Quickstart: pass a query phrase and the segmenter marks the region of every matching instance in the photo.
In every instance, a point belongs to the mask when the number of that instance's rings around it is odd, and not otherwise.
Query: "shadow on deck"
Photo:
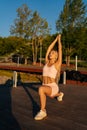
[[[47,119],[40,121],[36,121],[35,122],[34,117],[39,110],[40,105],[39,102],[38,89],[41,84],[42,83],[23,83],[19,86],[17,88],[13,88],[12,85],[12,83],[9,79],[5,84],[1,84],[0,87],[0,130],[36,130],[34,129],[41,130],[83,130],[87,130],[87,88],[86,86],[68,85],[65,86],[59,83],[60,91],[63,91],[65,94],[64,99],[62,102],[58,102],[55,98],[53,99],[47,97],[47,105],[46,107],[48,115]]]

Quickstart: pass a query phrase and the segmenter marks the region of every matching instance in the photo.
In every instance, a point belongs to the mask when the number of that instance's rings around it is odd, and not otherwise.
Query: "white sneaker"
[[[61,94],[58,98],[57,96],[57,100],[59,101],[62,101],[64,94],[62,91]]]
[[[45,111],[41,110],[39,111],[41,112],[38,112],[34,119],[36,120],[40,120],[44,119],[47,115],[47,113]]]

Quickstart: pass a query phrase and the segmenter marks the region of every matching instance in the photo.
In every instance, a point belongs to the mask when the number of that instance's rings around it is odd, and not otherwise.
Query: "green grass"
[[[27,82],[40,82],[41,79],[42,81],[42,76],[41,75],[31,74],[27,73],[17,72],[18,78],[21,78],[19,79],[23,82],[29,81]],[[13,76],[13,71],[10,71],[0,70],[0,76],[6,76],[12,78]]]
[[[11,71],[0,70],[0,76],[4,76],[11,77],[13,76],[13,72]]]

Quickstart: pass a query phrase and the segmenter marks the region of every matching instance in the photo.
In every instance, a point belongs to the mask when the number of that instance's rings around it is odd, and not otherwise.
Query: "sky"
[[[24,4],[26,4],[30,10],[34,11],[32,12],[36,11],[38,12],[41,18],[46,19],[46,20],[51,28],[51,34],[55,34],[56,32],[56,22],[63,8],[65,1],[66,0],[0,0],[0,37],[6,37],[10,36],[10,29],[11,25],[14,25],[14,21],[17,17],[17,13],[16,10]],[[87,0],[82,0],[86,3],[87,3]]]

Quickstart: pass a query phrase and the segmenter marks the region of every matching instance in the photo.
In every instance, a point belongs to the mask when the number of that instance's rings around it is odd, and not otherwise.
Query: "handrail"
[[[10,65],[0,65],[0,69],[3,70],[10,70],[20,72],[18,71],[22,72],[33,73],[42,73],[42,67],[34,66],[24,66]]]

